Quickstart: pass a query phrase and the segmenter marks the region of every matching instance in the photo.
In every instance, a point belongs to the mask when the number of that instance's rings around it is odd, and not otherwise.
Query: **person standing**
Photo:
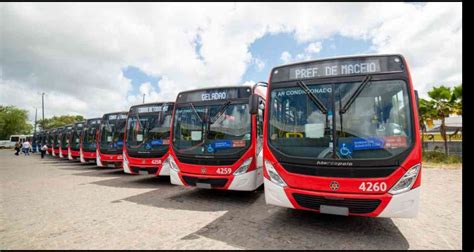
[[[43,159],[48,147],[47,146],[45,143],[40,149],[41,154],[41,158]]]
[[[22,145],[19,140],[18,142],[16,142],[15,147],[16,153],[14,154],[18,156],[21,149]]]
[[[26,155],[29,155],[29,151],[31,147],[31,145],[29,141],[27,140],[26,139],[23,143],[23,151],[26,157]]]

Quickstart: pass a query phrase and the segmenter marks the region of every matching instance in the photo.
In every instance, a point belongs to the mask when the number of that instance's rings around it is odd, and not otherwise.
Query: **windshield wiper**
[[[371,81],[372,77],[371,75],[367,75],[360,84],[359,86],[346,103],[342,108],[341,95],[339,91],[338,95],[339,93],[339,104],[340,108],[339,112],[340,124],[340,132],[341,136],[345,135],[343,129],[343,114],[347,112],[347,111],[369,82]],[[337,138],[337,143],[336,147],[338,144],[339,138]],[[346,156],[350,158],[350,155]]]
[[[190,103],[191,107],[193,110],[193,111],[201,122],[203,125],[204,123],[204,121],[199,114],[196,109],[194,105],[192,104],[194,103]]]
[[[211,119],[208,121],[212,124],[214,124],[223,114],[223,113],[228,106],[229,106],[231,102],[229,101],[226,102],[226,103],[221,106],[218,110],[218,111],[215,116]]]
[[[298,86],[303,89],[303,90],[318,108],[323,114],[327,114],[327,109],[321,100],[320,100],[311,92],[306,84],[302,81],[297,81]]]
[[[367,84],[371,81],[372,77],[371,75],[367,75],[364,79],[360,84],[356,91],[355,91],[344,106],[340,109],[339,113],[342,114],[346,113],[349,108],[360,94]]]

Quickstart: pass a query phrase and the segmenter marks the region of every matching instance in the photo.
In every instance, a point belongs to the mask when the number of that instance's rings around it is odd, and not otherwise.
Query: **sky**
[[[398,53],[405,57],[410,68],[415,88],[424,98],[431,87],[441,85],[453,86],[462,84],[462,3],[205,3],[0,3],[0,105],[16,105],[29,111],[29,119],[33,122],[36,108],[41,117],[41,92],[45,92],[45,118],[57,115],[82,115],[87,118],[99,117],[108,112],[125,111],[132,105],[142,103],[144,93],[146,102],[163,101],[174,101],[179,91],[205,87],[247,84],[268,80],[270,69],[281,64],[337,56],[365,54]]]

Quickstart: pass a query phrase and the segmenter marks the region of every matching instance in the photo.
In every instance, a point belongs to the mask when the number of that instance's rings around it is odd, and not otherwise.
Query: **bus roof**
[[[155,102],[151,103],[147,103],[135,105],[131,106],[129,110],[129,114],[140,113],[149,113],[167,111],[169,106],[174,106],[175,102]]]
[[[134,105],[133,105],[129,108],[139,107],[146,106],[155,105],[166,104],[173,103],[174,105],[175,101],[164,101],[162,102],[152,102],[140,104]]]
[[[115,112],[105,113],[103,116],[111,115],[116,114],[126,114],[129,112],[127,111],[122,111],[120,112]]]
[[[348,59],[361,58],[382,57],[392,57],[394,56],[399,57],[402,59],[404,59],[403,55],[399,54],[360,54],[356,55],[347,55],[330,57],[326,57],[318,59],[314,59],[296,62],[285,64],[279,65],[272,68],[272,71],[277,68],[292,66],[303,64],[304,64],[323,61],[338,60]]]

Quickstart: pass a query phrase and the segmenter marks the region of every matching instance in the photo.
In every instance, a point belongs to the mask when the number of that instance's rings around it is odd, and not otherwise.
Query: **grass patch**
[[[454,155],[447,155],[443,152],[435,151],[424,151],[423,154],[423,162],[425,167],[455,168],[462,167],[462,159],[460,156]]]

